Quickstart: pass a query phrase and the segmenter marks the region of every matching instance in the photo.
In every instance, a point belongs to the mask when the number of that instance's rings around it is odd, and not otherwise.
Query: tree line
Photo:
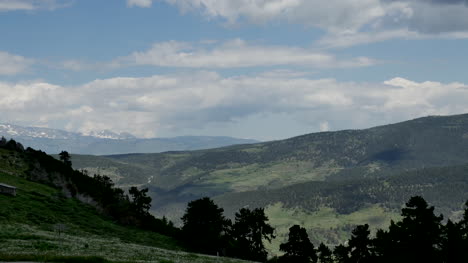
[[[332,251],[322,243],[316,248],[309,242],[305,229],[297,225],[290,228],[288,241],[281,245],[280,249],[285,252],[284,256],[270,260],[274,262],[293,262],[348,263],[388,263],[395,262],[404,263],[409,262],[446,263],[455,263],[468,262],[468,202],[466,202],[463,217],[457,222],[449,220],[444,224],[442,215],[434,215],[434,206],[429,206],[421,196],[413,196],[401,211],[402,220],[396,222],[392,221],[387,230],[378,230],[375,237],[371,237],[369,225],[365,224],[356,226],[352,232],[351,238],[344,244],[336,246]]]
[[[322,243],[315,247],[309,238],[306,229],[298,225],[292,226],[289,230],[288,240],[280,245],[280,251],[285,252],[282,256],[269,259],[268,262],[295,263],[411,263],[417,262],[432,263],[457,263],[468,262],[468,201],[466,202],[463,217],[457,222],[448,219],[444,224],[443,215],[434,215],[434,207],[429,205],[421,196],[415,196],[410,198],[406,205],[401,211],[401,221],[391,221],[388,230],[379,229],[373,237],[368,224],[359,225],[354,228],[350,239],[346,242],[333,248],[328,247]],[[262,241],[270,241],[274,237],[274,228],[270,226],[262,208],[251,209],[243,208],[236,213],[234,223],[223,216],[223,209],[218,207],[210,198],[202,198],[189,203],[182,219],[184,224],[181,229],[183,239],[189,247],[200,253],[216,254],[250,260],[263,262],[267,261],[267,253]]]

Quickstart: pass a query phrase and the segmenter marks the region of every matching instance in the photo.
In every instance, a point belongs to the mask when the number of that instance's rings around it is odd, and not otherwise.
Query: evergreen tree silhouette
[[[61,151],[59,154],[60,160],[64,162],[63,163],[70,167],[72,166],[71,158],[70,154],[66,151]]]
[[[348,263],[350,259],[349,258],[349,248],[341,244],[337,246],[336,246],[333,251],[334,259],[336,263]]]
[[[375,242],[376,249],[376,253],[379,258],[379,262],[424,262],[429,263],[442,262],[442,255],[441,251],[442,245],[442,226],[441,222],[443,217],[434,215],[434,207],[429,207],[426,201],[421,196],[414,196],[406,203],[406,207],[402,209],[402,220],[396,223],[392,221],[388,231],[378,231]]]
[[[131,187],[129,190],[129,194],[131,195],[132,199],[132,205],[136,213],[143,215],[147,215],[149,212],[150,207],[151,209],[151,201],[152,201],[151,197],[147,196],[148,190],[148,188],[145,188],[139,191],[137,187]]]
[[[321,263],[333,263],[332,252],[325,244],[321,243],[317,249],[318,257],[318,262]]]
[[[182,231],[183,239],[187,245],[199,252],[215,255],[221,251],[225,246],[224,242],[226,233],[231,223],[229,220],[224,217],[223,213],[224,209],[219,208],[210,198],[207,197],[189,202],[184,215],[182,218],[183,224]]]
[[[350,252],[350,257],[349,262],[356,263],[371,263],[375,261],[372,250],[372,240],[370,239],[370,235],[369,224],[360,225],[355,228],[352,232],[352,236],[348,243],[349,248]]]
[[[265,214],[263,208],[257,208],[253,210],[242,208],[235,215],[235,223],[233,224],[231,233],[233,241],[234,253],[236,257],[243,259],[257,261],[266,261],[268,253],[265,248],[262,240],[264,239],[270,242],[274,237],[274,228],[267,223],[268,219]]]
[[[444,240],[442,248],[443,252],[443,261],[449,263],[468,262],[468,202],[465,202],[465,208],[464,215],[461,221],[454,223],[449,219],[447,223],[444,228],[443,235]]]
[[[298,225],[293,225],[289,230],[289,237],[287,242],[280,245],[280,250],[286,253],[280,258],[280,262],[291,263],[302,263],[317,262],[317,257],[315,249],[313,245],[310,241],[307,233],[305,228],[303,228]]]

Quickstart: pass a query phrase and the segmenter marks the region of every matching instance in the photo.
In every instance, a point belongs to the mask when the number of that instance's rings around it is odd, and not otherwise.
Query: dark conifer
[[[257,208],[253,210],[243,208],[235,214],[235,223],[233,224],[231,233],[233,241],[233,247],[235,256],[242,259],[265,262],[268,254],[263,243],[263,239],[264,239],[270,242],[274,237],[274,228],[267,223],[268,219],[265,214],[263,208]]]
[[[350,262],[357,263],[371,263],[375,261],[372,250],[372,240],[370,239],[370,235],[369,224],[360,225],[355,228],[352,232],[352,236],[348,244],[350,252]]]
[[[207,197],[189,202],[184,215],[182,218],[183,223],[182,232],[183,238],[187,245],[199,252],[211,254],[215,255],[221,252],[224,247],[226,246],[225,241],[226,240],[225,236],[231,223],[229,220],[224,217],[223,213],[224,209],[219,208],[210,198]]]
[[[280,262],[289,263],[313,263],[317,262],[317,257],[315,249],[312,243],[310,241],[306,229],[301,227],[298,225],[293,225],[289,230],[289,237],[287,242],[280,245],[280,250],[286,253],[280,258]]]
[[[321,263],[333,263],[332,252],[325,244],[321,243],[317,249],[318,257],[318,262]]]
[[[71,158],[70,154],[66,151],[61,151],[59,154],[61,162],[62,160],[63,162],[63,163],[70,167],[72,166]]]

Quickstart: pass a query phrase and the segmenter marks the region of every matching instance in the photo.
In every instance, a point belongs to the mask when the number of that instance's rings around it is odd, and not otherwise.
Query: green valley
[[[207,150],[159,153],[155,154],[132,154],[95,157],[91,156],[73,155],[74,168],[105,174],[115,179],[118,185],[125,187],[136,185],[148,187],[153,198],[153,214],[160,216],[164,215],[178,223],[187,202],[205,196],[211,196],[225,211],[230,218],[241,207],[270,207],[266,211],[277,228],[278,233],[285,233],[287,226],[297,221],[293,215],[303,213],[310,221],[304,221],[315,240],[333,244],[343,241],[356,223],[349,215],[359,215],[374,228],[389,225],[389,219],[397,215],[402,204],[412,195],[422,195],[448,217],[457,217],[467,198],[468,174],[468,114],[441,117],[433,116],[362,130],[350,130],[309,134],[284,140],[252,144],[231,146]],[[332,223],[338,217],[335,225],[311,225],[318,213]],[[283,223],[285,218],[289,218],[290,223]]]

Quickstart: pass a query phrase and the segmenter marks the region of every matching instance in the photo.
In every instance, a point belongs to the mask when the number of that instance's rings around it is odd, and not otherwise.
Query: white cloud
[[[225,0],[164,0],[167,2],[178,7],[184,12],[199,12],[210,18],[220,18],[225,20],[229,23],[249,22],[254,23],[265,23],[271,21],[280,21],[293,23],[321,29],[326,33],[326,37],[320,42],[327,43],[333,47],[342,47],[357,44],[377,42],[395,38],[411,39],[416,38],[435,38],[439,37],[450,38],[459,38],[468,34],[468,6],[465,1],[436,1],[408,0],[330,0],[326,1],[316,0],[241,0],[237,1]],[[340,43],[332,43],[336,40]]]
[[[127,5],[131,7],[133,6],[146,8],[151,7],[152,3],[152,0],[127,0]]]
[[[25,71],[32,65],[33,61],[33,60],[21,56],[10,54],[9,53],[0,51],[0,75],[13,75],[24,72]]]
[[[8,0],[0,0],[0,11],[4,11],[23,10],[30,10],[34,9],[34,7],[33,3],[27,1],[13,0],[14,1]]]
[[[194,45],[189,43],[173,41],[159,43],[155,43],[150,50],[142,52],[134,52],[130,56],[118,59],[118,63],[127,63],[139,65],[148,65],[164,67],[210,68],[233,68],[246,67],[294,65],[295,66],[305,66],[317,68],[334,68],[363,67],[372,65],[378,62],[370,58],[364,57],[360,57],[344,60],[339,59],[332,55],[327,53],[315,51],[303,48],[279,46],[268,46],[251,44],[239,39],[238,39],[215,45]]]
[[[320,46],[331,48],[344,48],[357,45],[374,43],[378,42],[382,42],[393,39],[415,40],[434,39],[468,39],[468,31],[451,32],[435,34],[426,34],[415,31],[410,31],[407,29],[398,29],[392,30],[370,32],[344,33],[342,34],[329,34],[320,39],[317,43]]]
[[[297,120],[297,123],[310,123],[311,131],[349,128],[360,128],[434,114],[452,114],[468,112],[468,87],[461,83],[416,82],[396,77],[383,83],[364,83],[340,82],[333,79],[314,79],[292,74],[276,76],[265,74],[254,76],[223,77],[216,73],[203,71],[195,73],[181,73],[173,75],[159,75],[143,78],[116,78],[97,80],[82,85],[70,87],[59,86],[46,83],[0,83],[0,111],[4,120],[12,120],[33,125],[42,125],[62,123],[67,129],[84,132],[107,129],[119,132],[125,131],[143,137],[149,137],[165,134],[181,135],[186,131],[207,131],[208,127],[217,123],[248,131],[265,129],[263,124],[257,127],[253,118],[269,117],[270,127],[261,133],[268,135],[271,128],[282,130],[289,136],[299,133],[282,126],[281,121],[287,118]],[[245,121],[251,124],[245,127],[236,127]]]
[[[412,32],[405,29],[399,29],[395,30],[391,30],[378,32],[362,32],[354,33],[332,34],[327,35],[318,41],[319,45],[330,47],[346,47],[363,44],[367,44],[377,42],[381,42],[392,39],[421,39],[424,37],[422,35],[416,32]]]
[[[70,5],[70,1],[60,0],[0,0],[0,12],[15,11],[19,10],[22,11],[29,11],[39,9],[43,9],[52,10],[66,6]]]
[[[200,11],[205,15],[209,17],[218,17],[223,18],[232,23],[245,19],[250,22],[261,23],[279,19],[321,28],[329,30],[355,30],[370,22],[376,17],[381,16],[384,11],[380,4],[379,0],[330,0],[325,2],[317,0],[240,0],[236,1],[226,0],[166,0],[166,2],[177,6],[184,11]]]
[[[329,123],[326,121],[322,121],[324,122],[321,122],[319,126],[320,126],[320,130],[321,132],[325,132],[330,130]]]
[[[204,13],[206,15],[210,17],[222,17],[233,23],[241,17],[247,17],[250,21],[263,22],[269,20],[282,14],[293,8],[297,8],[301,4],[302,0],[239,0],[235,1],[223,0],[197,0],[193,1],[187,0],[167,0],[165,1],[171,4],[176,5],[184,12],[201,9]]]

